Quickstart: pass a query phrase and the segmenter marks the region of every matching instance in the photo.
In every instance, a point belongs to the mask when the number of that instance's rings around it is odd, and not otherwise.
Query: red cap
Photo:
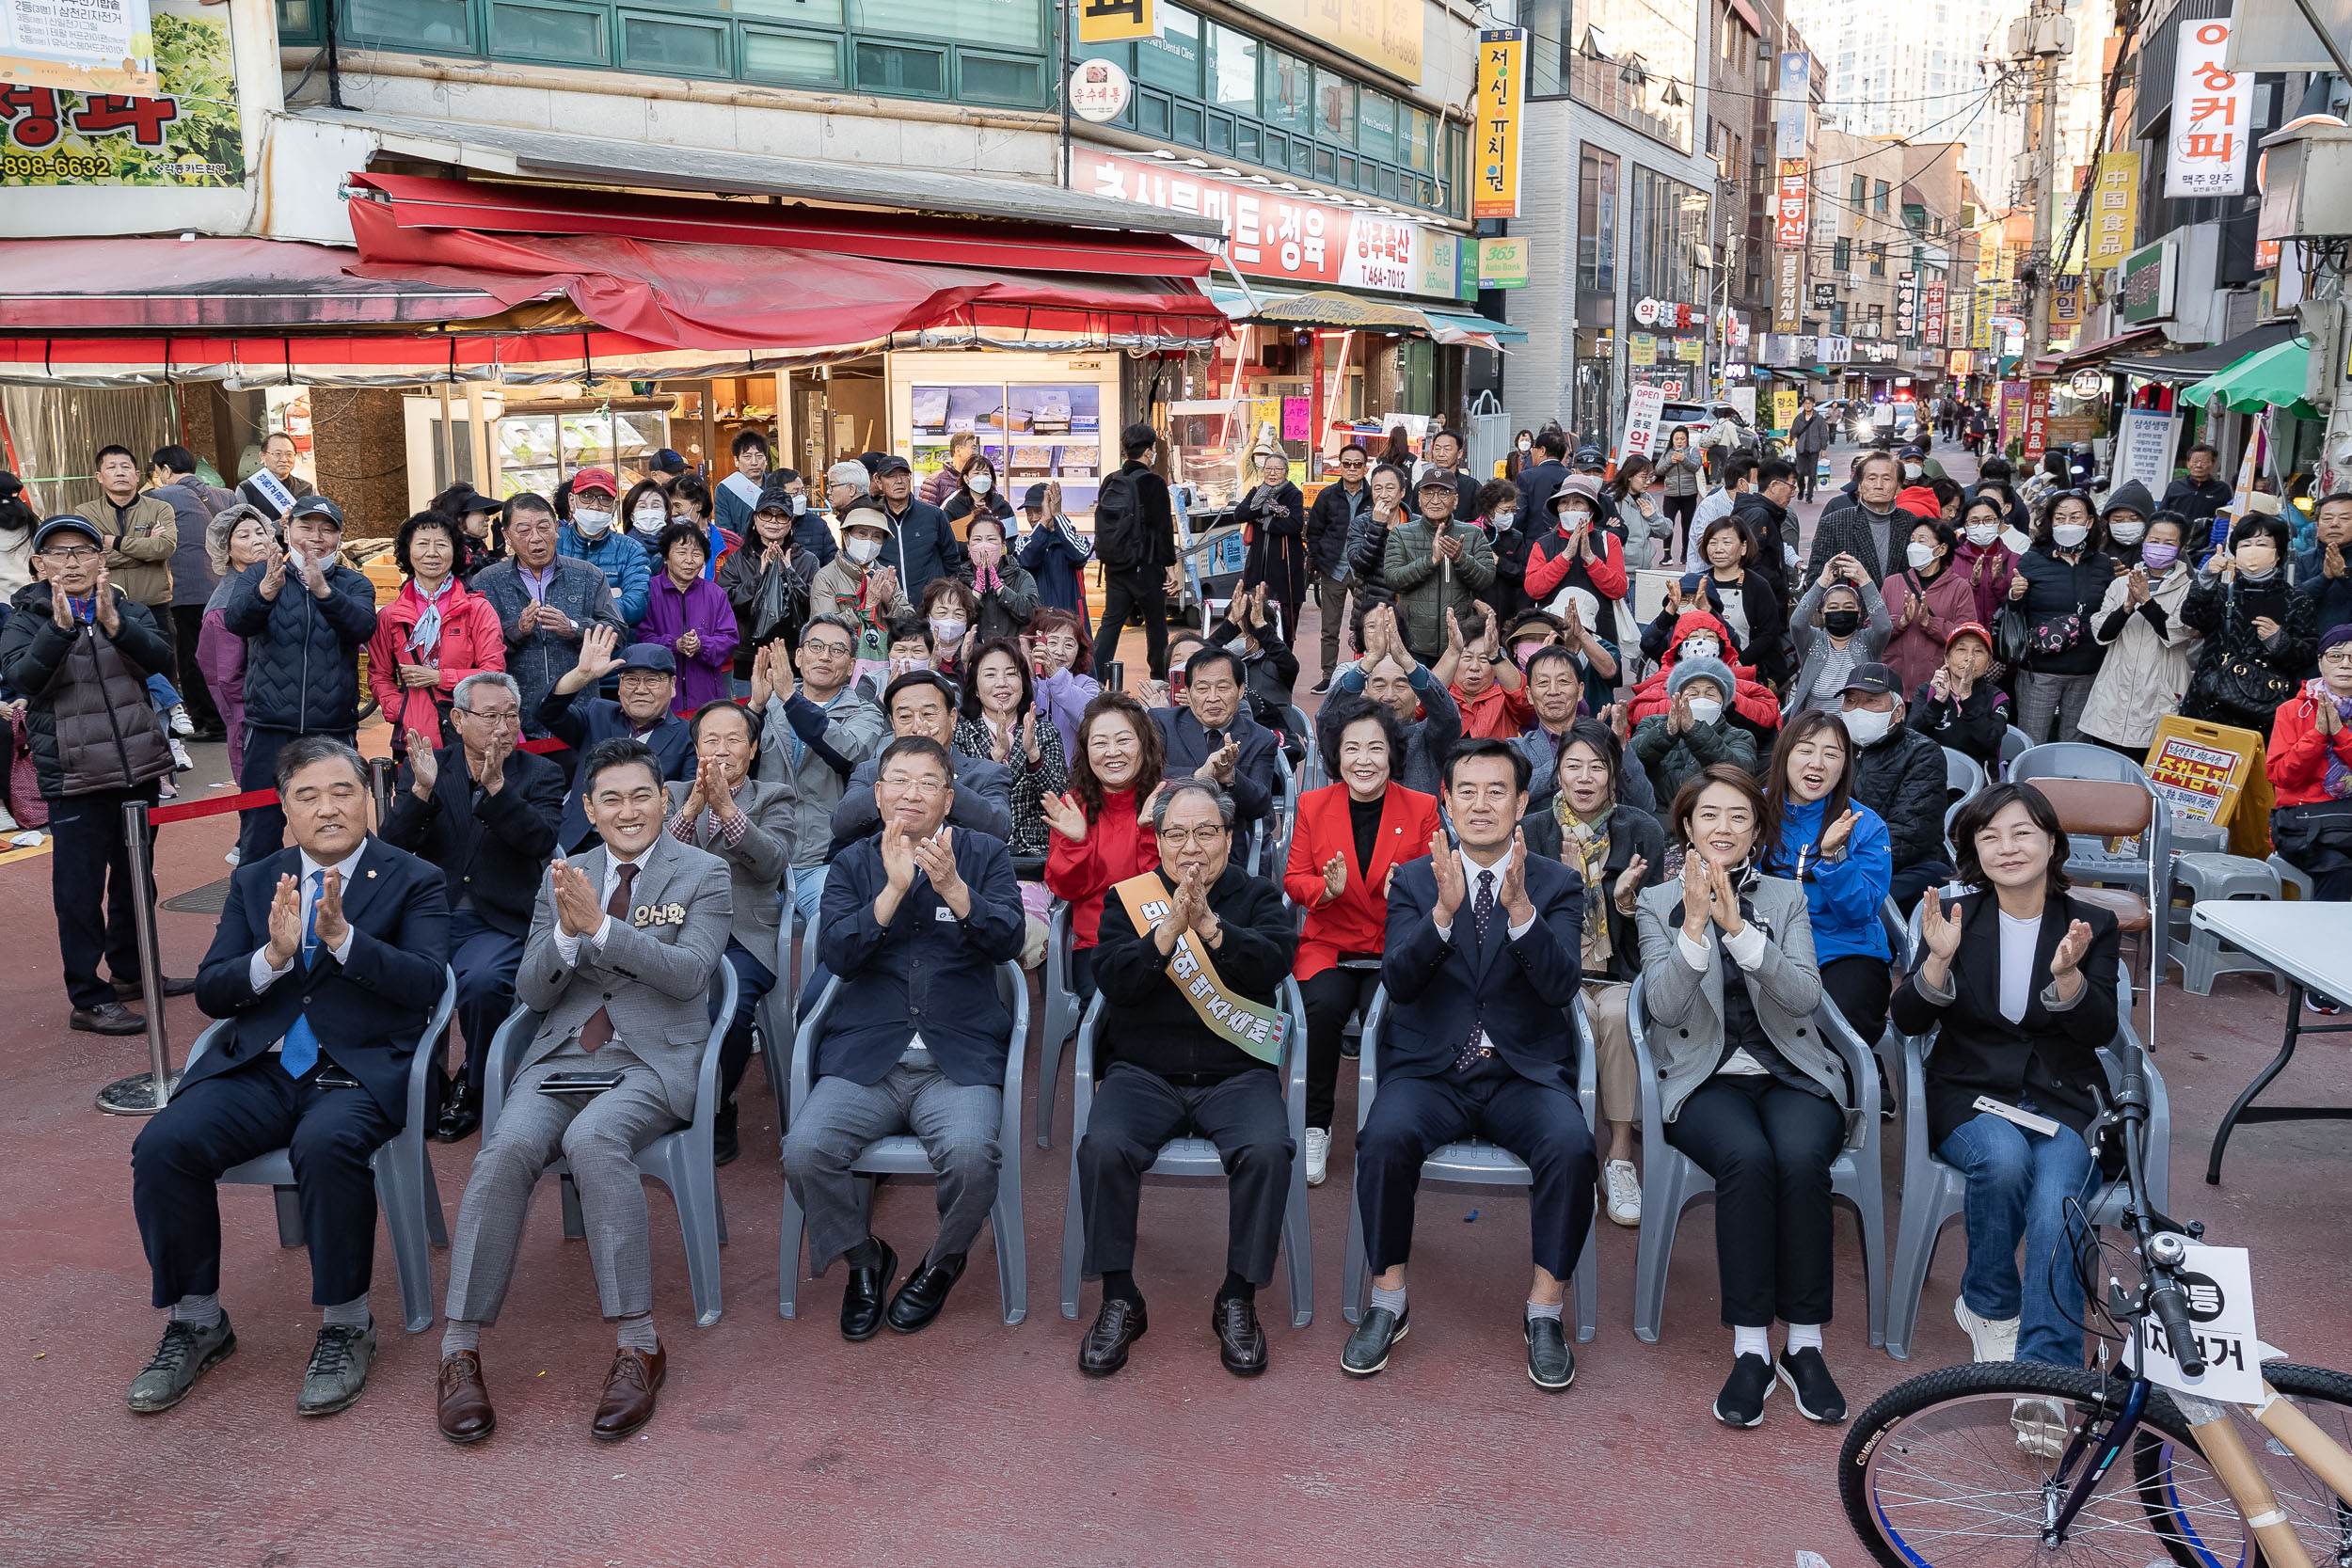
[[[572,487],[574,495],[585,490],[600,489],[617,497],[619,493],[616,478],[610,469],[600,467],[590,467],[578,469],[573,476]]]
[[[1989,651],[1994,645],[1993,637],[1984,626],[1976,622],[1968,622],[1955,627],[1947,636],[1946,645],[1947,650],[1960,637],[1972,635],[1983,640]]]
[[[1922,485],[1913,485],[1902,490],[1896,499],[1896,505],[1922,518],[1934,519],[1941,516],[1941,503],[1933,491]]]

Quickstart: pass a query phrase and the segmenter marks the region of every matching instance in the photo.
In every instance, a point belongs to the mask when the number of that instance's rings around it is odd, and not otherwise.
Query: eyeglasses
[[[71,564],[95,558],[102,553],[99,549],[90,547],[70,547],[56,548],[53,547],[42,552],[45,559]]]
[[[848,657],[851,651],[851,646],[848,641],[804,641],[802,644],[803,652],[832,657]]]
[[[463,707],[455,707],[454,712],[492,727],[502,727],[519,724],[519,713],[517,709],[510,708],[496,710],[478,710]]]
[[[1156,831],[1155,837],[1161,845],[1181,848],[1191,844],[1198,844],[1204,847],[1213,846],[1228,831],[1221,825],[1207,825],[1191,830],[1177,828],[1164,828]]]

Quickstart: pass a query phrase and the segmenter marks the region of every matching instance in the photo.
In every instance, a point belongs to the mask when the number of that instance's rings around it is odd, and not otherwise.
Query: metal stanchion
[[[151,1057],[151,1070],[114,1081],[100,1090],[94,1103],[103,1114],[143,1117],[163,1109],[178,1083],[179,1075],[170,1069],[163,1007],[163,983],[154,908],[148,895],[153,875],[147,802],[134,800],[122,808],[130,870],[130,887],[123,893],[133,900],[146,1012],[146,1031]]]
[[[1124,690],[1123,661],[1114,659],[1106,662],[1104,670],[1104,685],[1109,690]]]
[[[393,799],[394,765],[389,758],[372,758],[368,762],[370,783],[375,807],[375,832],[380,834],[389,819]]]

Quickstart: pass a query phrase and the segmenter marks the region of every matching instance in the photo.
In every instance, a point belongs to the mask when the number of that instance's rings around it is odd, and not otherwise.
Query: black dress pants
[[[1308,1037],[1308,1060],[1305,1125],[1330,1131],[1335,1112],[1336,1089],[1346,1022],[1352,1012],[1369,1009],[1380,982],[1379,971],[1332,967],[1301,983]]]
[[[1075,1153],[1085,1232],[1085,1273],[1089,1277],[1134,1268],[1142,1178],[1167,1141],[1186,1134],[1205,1137],[1216,1146],[1229,1179],[1229,1270],[1261,1287],[1272,1282],[1295,1152],[1278,1079],[1271,1069],[1249,1069],[1210,1086],[1183,1086],[1132,1064],[1115,1063],[1101,1082],[1091,1104],[1088,1127]]]
[[[1168,640],[1165,573],[1152,568],[1109,569],[1104,569],[1104,607],[1096,636],[1092,666],[1099,675],[1118,655],[1119,644],[1132,610],[1140,607],[1144,622],[1150,673],[1152,678],[1165,681],[1168,677]]]
[[[198,661],[197,649],[202,632],[203,605],[173,606],[171,634],[177,662],[173,680],[192,721],[200,734],[223,729],[224,723]]]
[[[1886,1025],[1893,978],[1888,960],[1867,956],[1851,956],[1822,961],[1819,966],[1822,985],[1840,1013],[1866,1047],[1875,1050]]]
[[[66,989],[72,1007],[88,1010],[117,1000],[113,988],[100,974],[102,960],[114,979],[135,982],[141,978],[134,898],[156,898],[151,873],[141,887],[133,886],[124,821],[124,805],[135,800],[152,806],[158,799],[157,784],[150,782],[135,790],[111,789],[50,800],[53,891]],[[149,829],[151,866],[154,830]]]
[[[353,1301],[369,1291],[373,1264],[376,1197],[370,1158],[399,1129],[365,1088],[322,1088],[316,1081],[326,1057],[300,1080],[285,1072],[279,1055],[270,1053],[188,1085],[143,1127],[132,1148],[135,1211],[152,1275],[152,1306],[165,1308],[188,1294],[217,1294],[220,1283],[220,1221],[215,1181],[225,1170],[279,1148],[288,1148],[313,1275],[313,1305],[331,1306]]]
[[[1369,1117],[1358,1134],[1356,1194],[1366,1237],[1371,1270],[1375,1275],[1409,1260],[1417,1190],[1423,1162],[1435,1148],[1473,1135],[1486,1137],[1526,1162],[1533,1174],[1531,1222],[1533,1260],[1558,1279],[1569,1278],[1592,1222],[1597,1164],[1590,1130],[1576,1097],[1564,1090],[1508,1072],[1486,1077],[1392,1077],[1381,1084]]]
[[[1666,1142],[1705,1170],[1717,1183],[1715,1227],[1725,1325],[1768,1328],[1775,1317],[1788,1323],[1828,1323],[1832,1305],[1832,1199],[1830,1168],[1844,1136],[1844,1117],[1838,1106],[1824,1096],[1785,1085],[1769,1075],[1719,1073],[1694,1089],[1665,1130]]]

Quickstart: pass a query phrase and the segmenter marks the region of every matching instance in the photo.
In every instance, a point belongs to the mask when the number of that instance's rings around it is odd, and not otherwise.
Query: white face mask
[[[1907,561],[1914,570],[1923,570],[1933,562],[1936,557],[1936,546],[1914,541],[1906,546]]]
[[[2136,520],[2119,520],[2112,523],[2109,528],[2110,538],[2117,544],[2127,546],[2137,544],[2144,537],[2147,526],[2144,522]]]
[[[852,562],[862,566],[871,563],[881,552],[882,542],[866,534],[850,538],[843,546],[844,551]]]
[[[2004,528],[2001,532],[2001,541],[2013,554],[2022,556],[2029,550],[2032,543],[2030,536],[2013,528]]]
[[[1991,546],[2001,533],[2001,526],[1994,523],[1979,523],[1969,525],[1964,531],[1970,543],[1981,548]]]
[[[977,472],[968,477],[968,486],[975,494],[985,495],[992,491],[993,481],[986,472]]]
[[[600,537],[608,531],[613,520],[613,514],[608,511],[595,510],[575,507],[572,515],[573,525],[579,533],[587,538]]]
[[[1493,515],[1489,520],[1495,531],[1499,533],[1511,528],[1515,524],[1516,513],[1509,511],[1502,511]]]
[[[1724,705],[1719,700],[1692,698],[1689,705],[1692,716],[1695,723],[1708,724],[1715,722],[1721,716]]]
[[[1558,531],[1565,534],[1573,533],[1580,528],[1589,526],[1593,515],[1583,507],[1572,505],[1561,508],[1558,515]]]
[[[1720,641],[1710,637],[1694,637],[1682,643],[1681,654],[1682,657],[1717,657],[1720,652]]]
[[[1841,715],[1851,737],[1857,746],[1866,748],[1877,744],[1891,732],[1892,711],[1849,710]]]
[[[2090,531],[2086,526],[2078,524],[2055,525],[2052,530],[2052,540],[2059,549],[2073,549],[2078,547],[2087,540]]]
[[[792,509],[792,515],[796,518],[804,515],[807,508],[807,498],[803,495],[796,495],[791,498]]]
[[[1902,467],[1903,474],[1906,480],[1916,480],[1924,473],[1923,465],[1915,463],[1905,463]]]
[[[639,504],[633,515],[633,523],[637,530],[648,533],[657,533],[669,523],[669,514],[666,506],[657,501]]]
[[[966,623],[960,619],[934,619],[930,623],[935,646],[945,646],[961,642],[966,629]]]
[[[1518,450],[1522,453],[1532,451],[1532,440],[1522,439],[1517,443]]]

